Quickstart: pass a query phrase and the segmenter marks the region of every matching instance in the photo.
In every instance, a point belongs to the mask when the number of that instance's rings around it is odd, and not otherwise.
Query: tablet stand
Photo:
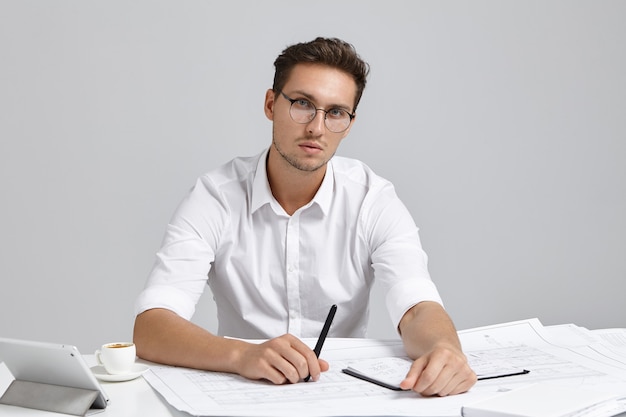
[[[98,391],[48,384],[17,380],[14,380],[4,394],[0,399],[0,404],[10,405],[28,408],[80,416],[84,416],[94,402],[98,395]]]

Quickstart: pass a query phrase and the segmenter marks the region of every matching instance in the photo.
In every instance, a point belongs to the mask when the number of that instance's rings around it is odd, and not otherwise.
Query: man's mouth
[[[310,142],[306,142],[299,145],[302,148],[308,151],[321,151],[322,149],[320,145],[316,143]]]

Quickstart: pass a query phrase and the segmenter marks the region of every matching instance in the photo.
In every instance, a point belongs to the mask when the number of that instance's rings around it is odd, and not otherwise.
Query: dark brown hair
[[[355,111],[364,90],[369,69],[369,65],[360,58],[353,45],[350,44],[337,38],[325,38],[319,37],[314,40],[309,42],[295,44],[288,47],[278,56],[274,63],[275,71],[273,86],[274,91],[281,91],[287,81],[294,66],[300,63],[313,63],[326,65],[343,71],[352,76],[356,84],[357,89],[353,111]]]

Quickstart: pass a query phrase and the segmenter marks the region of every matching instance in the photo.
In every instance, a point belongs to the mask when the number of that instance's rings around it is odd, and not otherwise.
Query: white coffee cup
[[[104,367],[108,374],[125,374],[131,371],[135,362],[136,356],[136,348],[133,342],[117,342],[115,343],[109,343],[102,345],[101,349],[98,350],[94,353],[99,364]]]

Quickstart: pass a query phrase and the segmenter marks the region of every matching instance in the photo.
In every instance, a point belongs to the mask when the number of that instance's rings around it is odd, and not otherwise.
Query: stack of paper
[[[319,381],[278,386],[262,381],[251,381],[237,375],[160,366],[154,367],[143,376],[171,405],[192,415],[213,416],[297,416],[301,417],[360,416],[425,416],[460,417],[463,406],[467,416],[473,410],[486,409],[479,401],[492,399],[513,404],[518,395],[531,392],[533,399],[522,403],[537,406],[545,417],[552,402],[538,399],[542,393],[548,399],[558,399],[555,391],[545,391],[541,388],[524,388],[536,384],[551,384],[566,392],[568,401],[581,400],[581,404],[574,404],[573,410],[597,403],[616,407],[625,406],[626,400],[615,403],[603,403],[606,399],[626,395],[626,329],[592,331],[573,325],[543,326],[537,318],[467,330],[459,332],[464,351],[473,367],[485,373],[509,368],[528,369],[528,374],[479,381],[468,393],[440,398],[424,398],[411,391],[395,391],[346,375],[342,370],[350,367],[355,369],[372,359],[405,357],[400,340],[342,339],[331,338],[326,341],[321,357],[330,363],[331,369],[323,373]],[[614,415],[622,412],[617,408],[611,412],[594,407],[574,417],[592,417]],[[390,362],[383,361],[383,365],[392,368],[400,368],[407,365],[399,359]],[[568,409],[558,406],[557,416],[567,415]],[[312,346],[316,340],[304,340]],[[531,408],[525,416],[534,416]],[[521,391],[522,389],[537,390],[542,392]],[[490,414],[473,414],[482,417]],[[594,396],[599,392],[606,396]]]

